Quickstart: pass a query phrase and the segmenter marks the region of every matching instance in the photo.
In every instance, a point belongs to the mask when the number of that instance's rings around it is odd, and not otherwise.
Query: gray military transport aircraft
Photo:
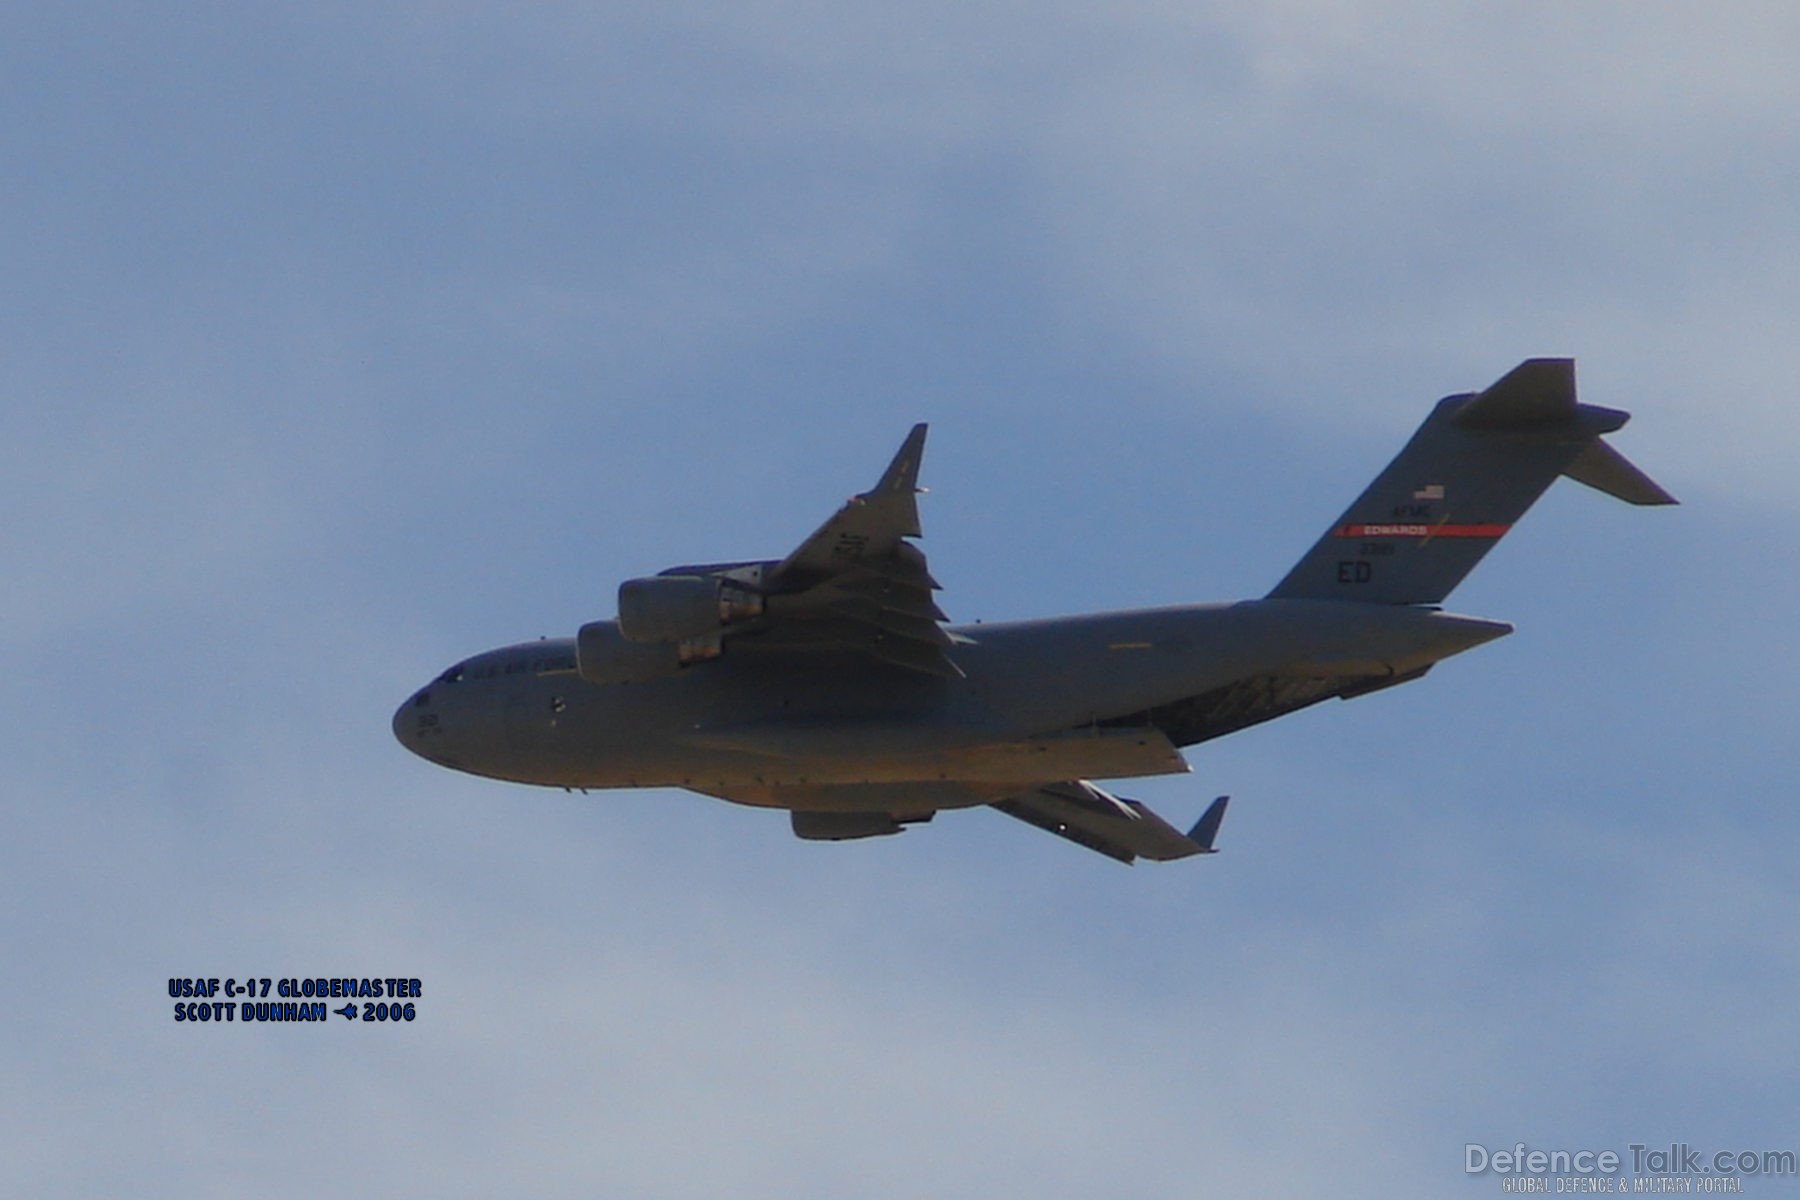
[[[583,625],[575,639],[547,639],[489,651],[455,664],[405,702],[392,719],[398,741],[427,760],[479,776],[571,789],[675,786],[741,804],[787,810],[799,838],[840,840],[895,833],[942,810],[986,805],[1126,863],[1211,853],[1227,801],[1219,797],[1185,834],[1146,808],[1088,781],[1189,771],[1180,750],[1334,697],[1351,698],[1419,678],[1440,660],[1511,632],[1510,624],[1441,612],[1443,599],[1560,475],[1639,505],[1676,502],[1600,437],[1624,425],[1628,413],[1577,403],[1572,359],[1529,359],[1482,392],[1444,398],[1388,467],[1263,599],[976,625],[948,625],[922,552],[916,493],[926,426],[916,425],[874,488],[853,498],[785,559],[680,566],[620,586],[617,619]]]

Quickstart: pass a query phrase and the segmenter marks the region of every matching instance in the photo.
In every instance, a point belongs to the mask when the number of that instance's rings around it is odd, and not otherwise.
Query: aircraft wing
[[[1140,802],[1116,797],[1089,782],[1078,780],[1044,785],[1027,794],[993,803],[992,808],[1130,865],[1138,856],[1162,862],[1214,851],[1213,844],[1229,798],[1218,797],[1185,836]]]
[[[853,498],[764,577],[766,636],[773,640],[848,648],[903,668],[954,678],[963,674],[945,652],[953,640],[940,624],[948,619],[932,596],[941,587],[930,575],[923,552],[906,539],[922,536],[915,496],[927,426],[916,424],[874,488]]]
[[[931,821],[940,809],[974,807],[984,803],[1014,817],[1129,865],[1139,857],[1164,862],[1213,851],[1229,797],[1218,797],[1185,835],[1139,802],[1114,796],[1088,781],[1077,780],[1037,785],[950,781],[881,784],[691,787],[699,793],[758,807],[789,808],[795,835],[806,840],[849,840],[900,833],[905,825]],[[1020,785],[1033,790],[1017,793]]]

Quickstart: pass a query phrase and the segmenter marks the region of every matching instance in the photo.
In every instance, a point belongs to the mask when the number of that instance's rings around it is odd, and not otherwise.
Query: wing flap
[[[843,577],[832,581],[821,590],[839,594],[845,599],[871,604],[880,610],[894,612],[935,622],[946,622],[949,618],[933,599],[931,586],[910,585],[890,579],[866,574]]]
[[[883,633],[923,643],[947,646],[952,643],[949,635],[936,620],[899,611],[883,608],[868,601],[852,598],[827,605],[830,611],[854,621],[872,625]]]

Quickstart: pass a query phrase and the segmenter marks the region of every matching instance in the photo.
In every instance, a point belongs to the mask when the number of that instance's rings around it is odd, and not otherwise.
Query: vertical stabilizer
[[[1440,604],[1557,477],[1563,474],[1637,504],[1664,504],[1676,501],[1600,438],[1626,424],[1628,413],[1577,403],[1573,359],[1531,359],[1479,394],[1454,395],[1441,402],[1391,463],[1269,594],[1270,599],[1331,599],[1390,604]]]

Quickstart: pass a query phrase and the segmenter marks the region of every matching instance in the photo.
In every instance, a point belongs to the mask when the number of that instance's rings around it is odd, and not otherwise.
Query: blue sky
[[[1800,17],[1782,4],[1184,4],[1107,5],[324,5],[281,15],[202,5],[14,9],[0,19],[0,375],[5,767],[0,1163],[31,1195],[257,1193],[887,1196],[1495,1193],[1462,1173],[1463,1144],[1796,1150],[1795,621],[1800,275]],[[1568,483],[1556,487],[1451,601],[1519,628],[1411,686],[1302,714],[1193,751],[1194,775],[1123,786],[1181,822],[1222,791],[1237,797],[1216,859],[1128,870],[984,811],[864,844],[801,845],[779,817],[668,791],[569,797],[436,771],[392,743],[387,716],[410,689],[464,654],[610,616],[617,581],[677,562],[782,554],[878,472],[913,420],[930,420],[924,544],[959,621],[1261,594],[1280,576],[1443,394],[1482,387],[1528,355],[1575,355],[1585,399],[1638,414],[1614,441],[1685,503],[1637,511]],[[421,1019],[403,1028],[177,1027],[168,976],[417,975]]]

